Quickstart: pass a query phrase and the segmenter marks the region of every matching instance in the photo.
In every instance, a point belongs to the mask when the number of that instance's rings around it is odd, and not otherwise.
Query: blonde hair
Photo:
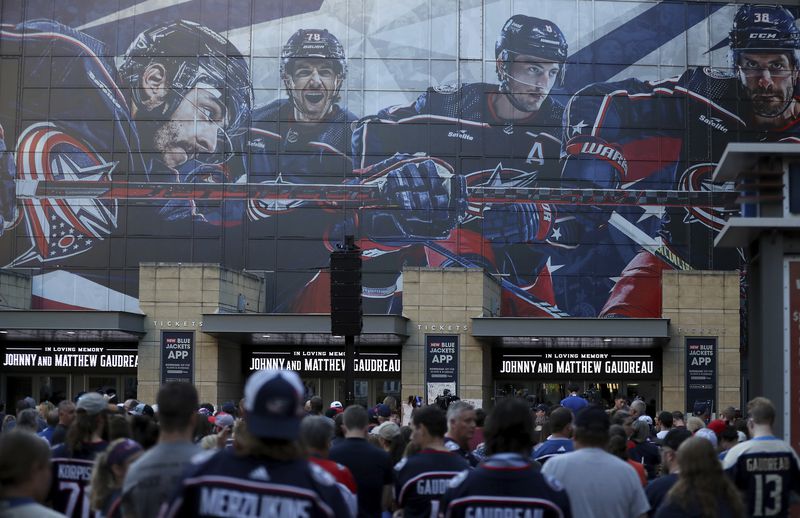
[[[97,511],[102,511],[105,506],[107,500],[114,490],[122,486],[122,480],[116,480],[111,466],[108,461],[109,455],[114,448],[119,444],[126,442],[128,438],[119,438],[110,443],[105,450],[96,457],[92,472],[90,486],[91,486],[90,505],[92,510]],[[131,457],[131,460],[136,457]]]
[[[703,420],[695,416],[691,416],[686,421],[686,428],[693,434],[699,430],[706,427]]]
[[[207,450],[212,450],[216,449],[217,445],[217,434],[210,434],[201,438],[199,444],[202,449]]]

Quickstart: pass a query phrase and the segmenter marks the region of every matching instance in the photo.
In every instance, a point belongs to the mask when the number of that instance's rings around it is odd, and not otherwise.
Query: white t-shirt
[[[646,513],[650,507],[636,470],[625,462],[599,448],[583,448],[572,452],[551,457],[543,466],[542,473],[552,476],[564,486],[568,494],[573,516],[588,518],[637,518]]]

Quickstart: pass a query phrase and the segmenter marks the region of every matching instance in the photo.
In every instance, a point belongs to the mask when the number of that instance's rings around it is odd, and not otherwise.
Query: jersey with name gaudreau
[[[458,474],[470,468],[469,463],[461,457],[448,451],[426,449],[410,457],[404,459],[394,466],[395,482],[395,497],[398,507],[403,508],[404,518],[436,516],[439,500],[447,488],[450,480]]]
[[[53,448],[51,461],[53,475],[49,499],[52,503],[53,509],[64,514],[69,517],[82,517],[95,516],[90,511],[90,484],[94,463],[94,458],[108,447],[108,442],[102,441],[94,443],[84,443],[80,449],[74,452],[70,451],[64,443]]]
[[[503,516],[549,518],[567,518],[572,516],[568,496],[563,487],[554,479],[541,474],[530,461],[517,454],[504,453],[491,456],[472,471],[463,472],[451,480],[449,489],[442,498],[440,508],[446,518],[473,518]]]
[[[723,467],[739,489],[743,491],[749,516],[773,516],[782,517],[789,516],[789,499],[791,491],[800,494],[800,460],[789,444],[775,437],[758,437],[737,445],[728,452],[723,461]]]
[[[277,461],[260,458],[241,456],[232,451],[226,449],[218,452],[189,473],[169,507],[167,516],[248,518],[253,517],[289,517],[294,518],[317,517],[348,517],[350,513],[332,476],[319,467],[303,459],[288,461]]]

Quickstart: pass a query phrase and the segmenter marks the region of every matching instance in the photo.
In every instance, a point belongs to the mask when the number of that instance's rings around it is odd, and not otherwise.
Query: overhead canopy
[[[309,345],[320,346],[344,344],[344,337],[331,336],[330,314],[273,314],[251,313],[221,313],[219,314],[204,314],[202,331],[213,336],[249,345]],[[355,344],[366,345],[402,345],[408,336],[407,328],[408,318],[395,315],[364,315],[362,334],[355,339]]]
[[[101,311],[23,310],[0,311],[0,340],[5,341],[87,342],[105,341],[112,342],[137,342],[145,334],[144,323],[145,315],[127,312]]]
[[[669,319],[648,318],[614,319],[588,318],[564,318],[476,317],[472,319],[472,336],[492,342],[497,345],[511,347],[576,348],[627,348],[662,347],[669,342]]]

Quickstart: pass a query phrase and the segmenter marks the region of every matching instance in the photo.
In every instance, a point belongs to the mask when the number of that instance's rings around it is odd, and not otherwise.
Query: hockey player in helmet
[[[564,168],[562,174],[563,185],[587,188],[635,189],[634,184],[652,189],[678,189],[696,192],[720,191],[727,187],[711,183],[711,175],[727,144],[734,142],[800,142],[800,119],[795,94],[800,36],[792,14],[784,6],[744,4],[737,9],[729,36],[731,70],[703,67],[688,70],[680,76],[652,82],[635,79],[589,85],[577,93],[568,104],[563,137]],[[572,252],[571,261],[553,277],[554,288],[564,296],[560,306],[570,312],[603,317],[654,317],[661,314],[662,273],[666,270],[694,268],[728,270],[740,267],[739,253],[709,247],[730,212],[723,207],[689,206],[678,208],[659,206],[623,207],[585,207],[574,210],[575,217],[585,222],[586,232],[578,239],[580,246]]]
[[[507,120],[526,118],[539,109],[553,87],[560,84],[564,77],[568,46],[565,38],[558,26],[549,21],[522,15],[514,15],[504,24],[495,46],[496,68],[502,94],[494,97],[494,108],[500,117]]]
[[[413,196],[397,196],[396,204],[403,210],[361,211],[361,230],[372,239],[380,261],[396,260],[396,266],[383,266],[383,271],[401,270],[403,263],[424,266],[466,266],[474,263],[505,274],[503,279],[514,286],[504,291],[501,311],[511,314],[544,316],[553,306],[549,280],[536,281],[548,275],[546,267],[553,249],[546,243],[567,239],[569,233],[561,225],[554,207],[543,204],[494,204],[466,203],[465,186],[491,186],[530,187],[558,181],[561,123],[564,107],[550,93],[563,79],[568,48],[564,34],[554,22],[517,13],[503,24],[495,47],[496,68],[499,84],[479,83],[434,86],[408,104],[389,107],[360,122],[353,139],[356,165],[365,177],[380,176],[388,193],[397,187],[413,186]],[[390,253],[386,251],[388,242],[406,250]],[[529,304],[533,298],[546,303],[536,306]],[[414,241],[422,247],[410,247]]]
[[[70,305],[100,309],[119,309],[118,301],[135,294],[135,264],[154,259],[160,232],[187,235],[187,227],[164,229],[167,205],[159,202],[120,209],[120,200],[100,198],[16,200],[16,179],[77,180],[186,181],[182,170],[193,165],[190,159],[219,163],[232,148],[225,143],[241,128],[250,110],[251,89],[247,63],[229,41],[207,28],[188,21],[165,22],[145,30],[136,37],[117,68],[106,45],[84,33],[50,20],[37,20],[0,28],[0,47],[11,41],[24,46],[27,55],[19,62],[32,77],[47,69],[53,78],[47,95],[24,101],[25,120],[21,125],[14,120],[17,98],[13,94],[0,97],[0,183],[5,191],[0,199],[3,264],[28,267],[45,276],[50,269],[58,270],[62,281],[45,283],[38,295],[44,306],[59,299],[64,283],[82,287],[89,285],[115,293],[97,305],[84,295],[91,290],[76,287]],[[152,244],[130,247],[128,257],[109,260],[110,253],[128,234],[150,236]],[[113,265],[126,281],[115,284],[98,271]],[[181,202],[180,212],[192,214],[194,209],[190,202]],[[43,154],[29,144],[50,141]],[[29,242],[26,248],[8,244]]]
[[[795,23],[794,17],[787,9],[780,6],[744,5],[736,13],[729,36],[731,61],[735,72],[750,102],[755,122],[758,126],[771,127],[780,127],[796,117],[800,112],[794,96],[800,67],[800,30]]]
[[[280,72],[288,97],[275,100],[254,110],[246,146],[249,154],[244,164],[249,182],[269,183],[278,181],[299,184],[344,182],[352,176],[353,165],[350,155],[351,125],[358,117],[339,104],[341,88],[348,72],[344,48],[334,34],[325,29],[298,29],[291,35],[281,51]],[[300,201],[251,200],[247,205],[246,213],[251,235],[257,237],[249,242],[250,255],[264,259],[278,256],[292,258],[279,282],[270,286],[268,304],[271,310],[325,312],[329,310],[327,298],[311,295],[315,290],[303,288],[313,279],[328,281],[328,273],[319,269],[328,262],[331,243],[339,242],[344,236],[332,230],[342,219],[343,215],[308,202]],[[273,236],[275,227],[288,235],[314,236],[315,239],[276,240]]]
[[[347,66],[344,50],[338,39],[326,29],[314,29],[308,30],[300,29],[291,36],[282,50],[281,57],[280,74],[294,108],[294,118],[299,121],[320,121],[329,115],[340,98],[339,94],[347,72]]]
[[[252,90],[247,63],[238,49],[225,38],[208,28],[189,21],[181,20],[163,24],[143,31],[129,46],[119,71],[122,84],[129,89],[132,115],[142,135],[144,150],[158,153],[166,166],[172,169],[178,168],[191,159],[200,157],[200,162],[224,162],[232,151],[231,138],[244,129],[251,108]]]

